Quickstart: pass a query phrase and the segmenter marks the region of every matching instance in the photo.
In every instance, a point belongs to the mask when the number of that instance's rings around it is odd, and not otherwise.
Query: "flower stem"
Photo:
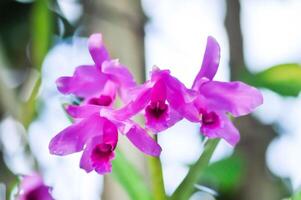
[[[182,182],[173,194],[170,199],[173,200],[188,200],[192,194],[195,189],[194,185],[198,182],[204,170],[207,166],[220,140],[221,139],[209,139],[205,144],[204,150],[203,152],[195,164],[191,166],[188,173]]]
[[[167,199],[165,191],[163,178],[162,167],[161,162],[159,157],[150,157],[149,160],[150,173],[151,177],[152,191],[153,189],[154,200],[165,200]],[[154,138],[157,142],[157,135],[155,135]]]

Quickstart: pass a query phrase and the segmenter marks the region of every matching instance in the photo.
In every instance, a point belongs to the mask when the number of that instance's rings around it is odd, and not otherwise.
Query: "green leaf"
[[[205,147],[203,152],[195,164],[191,166],[187,175],[179,186],[173,194],[170,199],[173,200],[188,200],[194,191],[195,189],[195,184],[199,181],[201,176],[203,175],[204,171],[208,165],[211,158],[217,146],[220,139],[210,139],[206,142]]]
[[[299,64],[280,64],[282,65],[278,65],[271,67],[268,69],[258,73],[244,77],[243,80],[252,85],[256,87],[261,87],[269,89],[283,96],[298,96],[298,95],[301,90],[301,65]]]
[[[36,0],[33,6],[32,13],[32,25],[31,29],[32,33],[32,57],[33,63],[36,69],[40,72],[44,58],[46,55],[50,46],[53,32],[53,17],[48,7],[48,0]],[[21,120],[26,129],[27,128],[36,115],[36,109],[37,99],[36,98],[38,94],[42,80],[39,73],[38,76],[30,95],[28,101],[24,103],[22,112],[21,116]]]
[[[151,194],[148,188],[142,178],[142,177],[135,168],[125,157],[117,148],[116,150],[116,156],[112,163],[113,163],[112,175],[122,186],[128,194],[131,199],[134,200],[151,200],[153,199]]]
[[[286,199],[289,200],[301,200],[301,191],[298,192],[291,197],[292,198]]]
[[[51,12],[48,7],[48,0],[36,0],[36,1],[33,7],[32,14],[32,47],[33,61],[35,66],[36,64],[37,69],[40,69],[44,58],[50,46],[53,32],[53,17]]]
[[[233,156],[223,159],[213,163],[206,168],[200,179],[202,184],[203,183],[210,183],[216,185],[218,189],[218,191],[223,192],[223,191],[227,192],[232,190],[238,186],[239,185],[244,173],[244,163],[241,157],[234,155]]]

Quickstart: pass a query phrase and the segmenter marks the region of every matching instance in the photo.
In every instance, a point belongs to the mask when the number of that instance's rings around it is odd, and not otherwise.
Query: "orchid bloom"
[[[192,96],[190,91],[177,79],[170,75],[170,70],[161,70],[155,66],[151,73],[151,78],[142,85],[135,88],[131,90],[129,90],[129,94],[133,94],[130,103],[124,107],[122,112],[123,118],[131,117],[130,113],[135,114],[143,110],[146,121],[146,128],[154,133],[160,132],[172,126],[177,122],[184,118],[180,113],[180,110],[184,112],[186,109],[186,102],[192,101]]]
[[[20,190],[19,195],[17,198],[17,200],[53,200],[53,199],[50,193],[50,187],[46,186],[43,182],[42,178],[38,174],[34,174],[30,176],[25,176],[22,180],[20,186]]]
[[[111,161],[114,157],[114,152],[118,139],[118,130],[128,138],[138,149],[147,154],[153,156],[160,156],[161,148],[147,133],[147,132],[134,122],[128,119],[124,119],[120,117],[123,110],[115,110],[97,105],[85,104],[87,105],[77,106],[71,105],[66,108],[68,113],[78,121],[62,131],[51,140],[49,147],[51,153],[57,155],[66,155],[84,150],[80,162],[80,167],[88,172],[94,170],[100,174],[110,173],[112,166]]]
[[[199,122],[201,125],[201,132],[209,138],[222,138],[232,145],[236,145],[240,138],[239,131],[234,126],[227,115],[228,113],[235,117],[246,115],[253,111],[255,108],[263,103],[263,98],[260,92],[255,88],[238,81],[232,82],[222,82],[213,80],[214,77],[218,68],[220,57],[220,47],[216,40],[212,37],[208,37],[207,44],[201,68],[194,81],[191,89],[199,94],[192,103],[190,108],[191,112],[188,115],[184,113],[185,117],[189,120],[195,122]]]
[[[107,50],[104,45],[102,37],[100,33],[90,35],[88,42],[88,46],[90,54],[95,64],[93,65],[85,65],[77,67],[72,77],[66,76],[60,77],[57,81],[57,86],[59,91],[64,94],[72,94],[78,97],[84,98],[84,102],[88,104],[93,104],[105,106],[110,106],[114,101],[117,92],[119,92],[121,96],[122,100],[126,101],[126,90],[136,85],[133,77],[126,67],[120,64],[118,60],[113,60],[111,59]]]

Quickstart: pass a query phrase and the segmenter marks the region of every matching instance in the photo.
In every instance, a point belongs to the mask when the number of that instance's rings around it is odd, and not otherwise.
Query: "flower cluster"
[[[188,88],[176,78],[171,75],[169,70],[164,70],[154,67],[150,74],[150,79],[141,85],[137,85],[128,69],[117,60],[112,60],[104,45],[102,35],[98,33],[90,36],[88,43],[90,53],[95,64],[77,67],[72,77],[60,77],[57,81],[58,90],[64,94],[72,94],[84,100],[78,105],[68,105],[65,110],[74,119],[74,123],[55,136],[51,141],[49,147],[51,153],[57,155],[65,155],[77,152],[83,151],[80,163],[80,167],[88,172],[94,170],[102,175],[111,171],[111,161],[114,157],[114,151],[118,142],[118,132],[127,137],[133,145],[146,154],[153,156],[159,156],[162,148],[148,133],[156,134],[167,129],[184,118],[192,122],[200,123],[201,134],[209,138],[222,138],[234,146],[239,140],[239,133],[227,115],[230,114],[234,117],[245,115],[252,111],[263,102],[262,96],[258,90],[241,82],[221,82],[212,80],[218,68],[220,57],[220,48],[216,40],[212,37],[208,37],[206,50],[201,68],[194,81],[192,87]],[[134,121],[132,117],[143,112],[146,126],[142,127]],[[123,102],[123,106],[118,108],[115,106],[118,95]]]

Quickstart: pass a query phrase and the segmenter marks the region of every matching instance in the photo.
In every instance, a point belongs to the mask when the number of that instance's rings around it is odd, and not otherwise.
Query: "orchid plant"
[[[200,133],[208,139],[203,152],[198,161],[194,164],[186,177],[170,199],[188,199],[193,191],[194,185],[202,171],[208,164],[220,138],[234,146],[239,142],[240,134],[231,121],[231,117],[237,117],[249,114],[257,107],[263,103],[263,98],[260,92],[255,88],[238,81],[232,82],[222,82],[213,80],[218,69],[220,57],[220,47],[218,43],[213,37],[209,36],[202,64],[200,70],[196,76],[191,87],[186,86],[167,69],[161,69],[155,65],[150,73],[150,79],[141,85],[137,84],[129,70],[116,59],[111,58],[100,33],[90,35],[88,42],[89,51],[94,63],[93,65],[85,65],[77,67],[73,75],[61,77],[56,82],[58,90],[65,95],[72,95],[81,100],[79,104],[69,104],[64,108],[72,120],[73,124],[67,127],[50,140],[49,149],[51,154],[62,156],[78,152],[82,152],[79,166],[87,172],[95,171],[101,175],[112,172],[112,162],[115,156],[118,143],[118,137],[127,137],[132,144],[142,152],[154,158],[156,162],[150,162],[155,173],[153,173],[153,192],[151,199],[167,199],[163,186],[162,169],[159,158],[162,148],[156,141],[161,132],[171,127],[183,119],[200,124]],[[134,116],[143,114],[145,124],[140,124],[135,121]],[[121,107],[117,102],[119,98],[122,103]]]

